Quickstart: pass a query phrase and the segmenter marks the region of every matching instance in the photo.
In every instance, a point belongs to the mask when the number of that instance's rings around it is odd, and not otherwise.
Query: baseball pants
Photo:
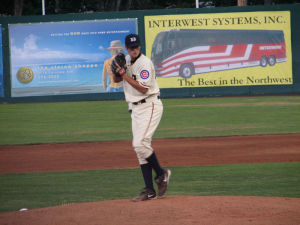
[[[140,165],[148,163],[146,159],[153,153],[153,149],[151,145],[152,137],[160,122],[163,112],[163,105],[160,99],[157,99],[156,95],[155,98],[152,98],[152,101],[146,101],[145,103],[132,106],[132,112],[131,116],[132,120],[132,126],[133,140],[132,144],[135,151]]]

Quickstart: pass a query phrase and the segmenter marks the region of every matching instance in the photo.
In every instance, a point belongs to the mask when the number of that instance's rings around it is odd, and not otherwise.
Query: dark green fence
[[[74,21],[111,19],[134,18],[138,18],[138,31],[142,41],[142,52],[145,52],[145,39],[144,16],[156,15],[189,14],[227,13],[242,12],[277,11],[290,11],[291,17],[291,35],[292,57],[293,85],[270,85],[250,86],[228,87],[209,87],[187,88],[173,88],[161,90],[163,98],[178,98],[189,97],[212,96],[234,96],[257,95],[295,94],[300,94],[300,8],[300,4],[293,4],[289,5],[263,6],[218,8],[198,9],[179,9],[157,10],[133,11],[99,13],[81,14],[73,14],[38,16],[10,17],[0,17],[0,22],[2,26],[2,41],[4,84],[4,97],[0,98],[0,102],[4,103],[25,102],[73,101],[94,100],[105,100],[124,99],[123,93],[108,93],[86,94],[59,95],[47,96],[21,97],[11,97],[11,84],[8,27],[9,24],[47,22]]]

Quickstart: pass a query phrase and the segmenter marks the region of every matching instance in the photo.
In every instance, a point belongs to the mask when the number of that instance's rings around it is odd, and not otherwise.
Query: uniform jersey
[[[158,95],[160,92],[156,79],[155,71],[154,66],[152,62],[149,58],[142,54],[141,54],[132,65],[131,63],[131,59],[129,55],[126,56],[126,60],[127,68],[126,73],[134,79],[134,80],[138,81],[140,85],[148,89],[148,91],[144,94],[140,92],[133,87],[125,80],[123,80],[124,91],[126,100],[128,102],[137,102],[148,97],[152,95]]]

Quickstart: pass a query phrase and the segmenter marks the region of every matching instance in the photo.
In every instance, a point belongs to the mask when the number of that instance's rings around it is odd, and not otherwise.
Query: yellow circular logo
[[[23,67],[19,69],[17,73],[17,78],[19,82],[25,84],[30,83],[33,79],[34,75],[32,70],[30,68],[26,67]]]

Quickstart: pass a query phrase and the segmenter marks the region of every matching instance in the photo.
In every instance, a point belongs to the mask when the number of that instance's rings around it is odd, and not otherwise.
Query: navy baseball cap
[[[136,34],[130,34],[126,36],[125,40],[125,44],[127,48],[135,48],[139,46],[140,46],[140,39],[138,35]]]

